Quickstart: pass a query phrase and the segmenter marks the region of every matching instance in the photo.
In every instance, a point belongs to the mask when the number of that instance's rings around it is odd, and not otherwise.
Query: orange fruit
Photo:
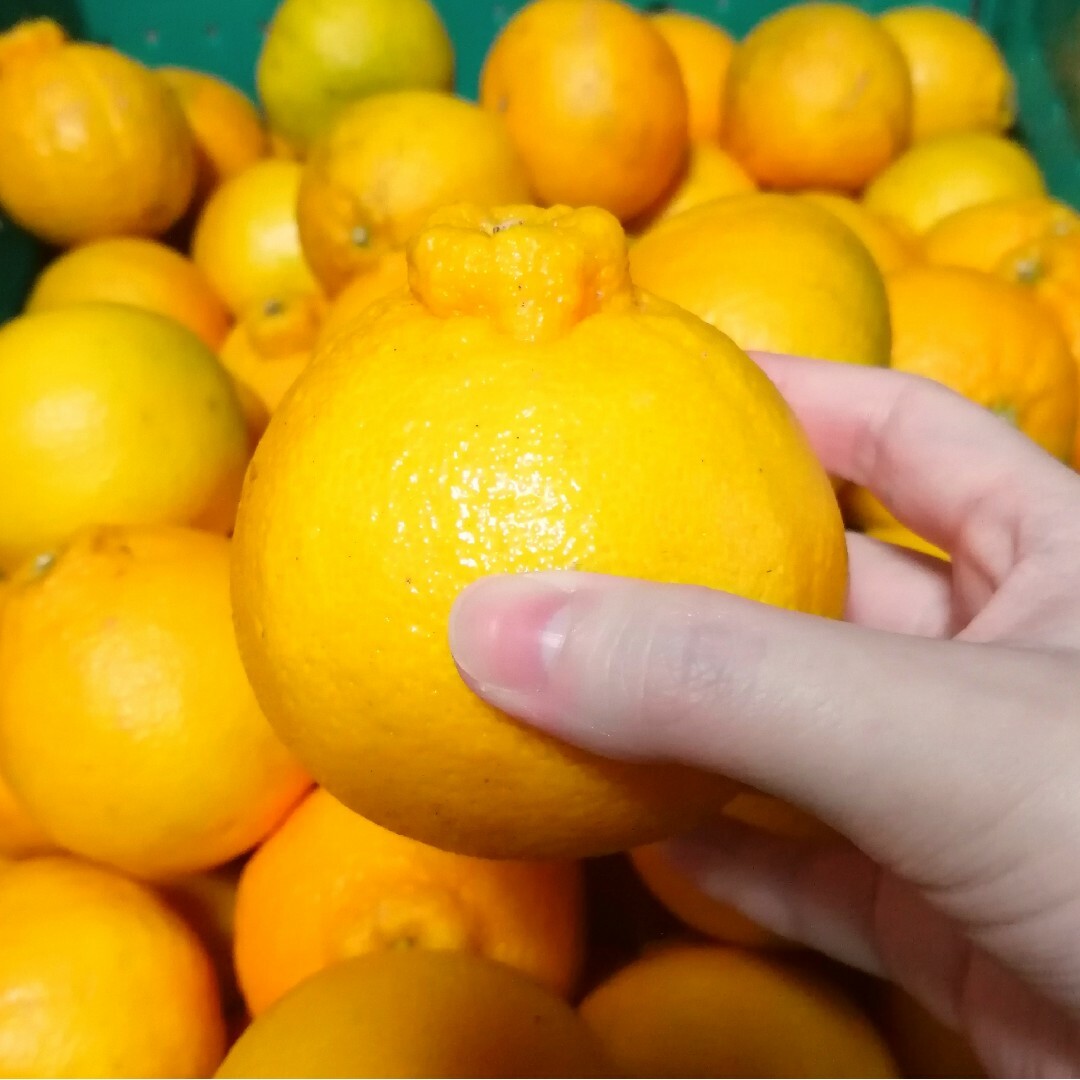
[[[331,294],[338,292],[355,274],[369,270],[384,253],[402,247],[430,212],[441,206],[465,200],[492,201],[527,200],[528,187],[522,165],[501,122],[472,103],[448,95],[425,91],[407,91],[376,95],[345,108],[325,136],[314,145],[305,168],[299,196],[299,224],[303,250],[320,281]]]
[[[762,185],[792,190],[811,186],[857,192],[908,145],[911,122],[911,82],[903,54],[875,20],[851,5],[835,3],[804,3],[768,16],[737,46],[728,69],[725,93],[723,143]]]
[[[744,349],[792,353],[854,363],[884,365],[889,359],[889,329],[887,300],[881,276],[865,246],[831,213],[794,196],[757,193],[711,202],[667,220],[643,235],[630,250],[631,271],[635,284],[681,306],[718,327]]]
[[[173,249],[153,240],[125,237],[93,241],[63,253],[44,270],[36,281],[26,306],[27,311],[45,311],[88,301],[104,301],[126,304],[169,317],[187,328],[216,350],[224,339],[231,321],[229,313],[201,271],[188,259]]]
[[[1066,205],[1048,197],[1034,196],[998,200],[969,207],[946,217],[929,230],[923,238],[923,250],[928,261],[936,264],[962,266],[993,273],[1013,249],[1057,236],[1066,236],[1080,231],[1080,215]]]
[[[110,871],[66,857],[43,857],[16,863],[0,875],[0,1051],[0,1073],[7,1076],[205,1076],[218,1065],[224,1052],[223,1022],[211,964],[193,932],[151,890]]]
[[[0,205],[15,221],[50,244],[67,245],[115,235],[159,235],[180,218],[191,200],[195,179],[195,153],[192,137],[175,96],[145,67],[107,46],[67,42],[64,31],[52,20],[40,19],[19,24],[0,37]]]
[[[876,213],[899,220],[917,233],[925,233],[948,216],[966,208],[1003,199],[1045,195],[1045,183],[1037,164],[1024,147],[1001,136],[984,133],[938,136],[917,144],[876,177],[866,190],[864,198],[867,206]]]
[[[946,552],[896,521],[891,519],[885,524],[871,527],[866,530],[866,536],[923,554],[930,555],[950,562],[950,557]],[[855,489],[864,493],[866,489]]]
[[[969,17],[930,4],[894,8],[880,16],[880,23],[900,47],[908,63],[913,87],[913,140],[919,141],[940,135],[974,131],[1003,132],[1012,126],[1016,113],[1015,86],[1006,62],[993,38]]]
[[[673,190],[665,194],[658,206],[643,219],[634,224],[640,230],[714,199],[754,192],[758,186],[738,162],[721,148],[710,143],[695,143],[691,147],[685,168]]]
[[[544,204],[597,205],[628,221],[645,212],[671,187],[683,166],[688,144],[687,94],[676,57],[656,26],[647,17],[618,0],[534,0],[510,18],[488,52],[481,75],[480,103],[503,118],[524,162],[535,193]]]
[[[630,856],[639,875],[649,890],[665,907],[693,929],[719,941],[753,947],[785,946],[790,943],[760,926],[729,905],[715,900],[673,867],[659,846],[651,845],[635,849]],[[824,825],[788,804],[751,790],[737,795],[722,811],[725,816],[782,836],[811,841],[832,837],[833,833]]]
[[[197,157],[196,193],[200,197],[206,197],[223,182],[268,155],[268,138],[260,116],[254,105],[242,92],[223,80],[207,73],[180,67],[162,67],[156,72],[177,95],[194,138]]]
[[[565,1002],[527,977],[499,963],[463,952],[397,949],[340,962],[306,980],[254,1021],[230,1051],[217,1077],[367,1076],[592,1077],[612,1075],[592,1035]]]
[[[304,158],[301,152],[279,133],[270,130],[268,141],[269,145],[269,153],[272,158],[290,161],[300,161]]]
[[[314,791],[252,857],[242,876],[237,912],[236,965],[248,1006],[256,1016],[308,976],[342,959],[384,949],[416,948],[468,950],[517,968],[564,997],[573,989],[581,962],[583,921],[580,868],[577,863],[482,860],[444,852],[388,831],[349,810],[323,790]]]
[[[383,256],[370,268],[356,275],[333,300],[322,322],[317,343],[319,348],[343,328],[347,326],[373,303],[407,287],[408,281],[407,260],[404,251],[392,251]]]
[[[918,239],[904,226],[876,215],[855,199],[837,193],[811,191],[802,193],[801,197],[830,212],[851,230],[863,242],[884,276],[922,260]]]
[[[930,1078],[980,1078],[988,1075],[963,1036],[947,1027],[928,1012],[908,994],[895,985],[886,984],[882,1019],[886,1036],[906,1076]]]
[[[0,655],[0,765],[17,796],[52,837],[69,850],[136,875],[162,879],[222,864],[256,844],[280,821],[308,786],[304,773],[277,740],[258,707],[239,660],[233,635],[229,594],[229,542],[221,537],[177,527],[101,528],[83,532],[57,553],[28,562],[13,578],[2,612]]]
[[[679,767],[604,760],[526,728],[479,700],[461,681],[447,645],[447,619],[460,589],[484,574],[566,567],[717,587],[792,608],[839,616],[845,588],[845,542],[830,483],[773,385],[727,338],[681,310],[635,291],[627,278],[625,237],[615,218],[601,209],[456,207],[435,214],[409,247],[410,294],[373,307],[315,356],[273,418],[254,458],[236,531],[234,589],[238,633],[248,670],[269,718],[333,795],[381,826],[448,850],[489,857],[573,857],[625,849],[690,827],[724,803],[733,791],[724,780]]]
[[[253,165],[222,184],[208,200],[197,223],[192,243],[192,257],[233,313],[239,315],[251,307],[286,296],[318,291],[318,286],[301,250],[296,211],[302,168],[297,162],[269,159]]]
[[[727,31],[706,19],[677,10],[663,10],[651,16],[652,23],[675,54],[686,90],[688,109],[688,130],[691,140],[714,143],[721,135],[724,91],[728,67],[735,48],[735,41]]]
[[[18,859],[55,850],[56,846],[32,818],[16,797],[5,780],[0,775],[0,858]]]
[[[894,1077],[898,1075],[888,1050],[864,1014],[836,987],[795,967],[757,954],[726,947],[689,945],[664,948],[628,965],[590,993],[579,1009],[582,1017],[596,1033],[615,1066],[615,1075],[630,1077],[786,1077]]]
[[[249,451],[243,416],[227,374],[207,347],[187,330],[162,316],[115,304],[89,303],[18,317],[0,328],[0,523],[0,569],[10,569],[28,555],[48,550],[82,527],[98,523],[134,524],[189,523],[225,531],[230,528]]]

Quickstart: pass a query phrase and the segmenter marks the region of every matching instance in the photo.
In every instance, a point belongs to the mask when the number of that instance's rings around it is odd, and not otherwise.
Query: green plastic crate
[[[180,64],[219,74],[253,95],[254,68],[264,27],[278,0],[226,0],[215,5],[194,0],[0,0],[0,29],[28,16],[49,15],[61,21],[73,35],[111,44],[151,65]],[[970,15],[991,31],[1001,44],[1018,79],[1020,94],[1020,134],[1039,159],[1053,193],[1080,208],[1080,0],[938,0],[939,5]],[[455,41],[458,64],[457,88],[464,96],[475,96],[482,59],[495,33],[522,3],[485,0],[435,0]],[[0,216],[0,319],[16,312],[43,257],[41,248]],[[765,15],[787,6],[790,0],[682,0],[669,6],[702,14],[741,36]],[[876,14],[904,0],[863,0],[860,6]],[[642,8],[663,6],[632,0]]]

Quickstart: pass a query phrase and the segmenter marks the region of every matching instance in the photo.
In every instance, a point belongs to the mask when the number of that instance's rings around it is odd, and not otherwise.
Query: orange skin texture
[[[543,204],[598,205],[628,222],[646,211],[672,186],[683,165],[689,138],[687,95],[674,53],[648,18],[617,0],[535,0],[512,17],[490,48],[481,76],[480,99],[483,106],[502,116],[526,167],[535,194]]]
[[[488,861],[447,853],[387,831],[349,810],[323,790],[316,789],[257,851],[243,872],[237,910],[236,965],[249,1008],[256,1016],[311,974],[342,959],[384,949],[413,948],[463,950],[483,955],[521,970],[556,993],[566,997],[576,985],[583,949],[583,897],[579,864],[567,862]]]
[[[176,222],[187,208],[194,190],[196,165],[193,139],[176,98],[146,67],[106,46],[66,42],[62,31],[48,19],[20,24],[0,37],[0,191],[0,204],[15,221],[47,242],[63,246],[116,235],[157,236]]]
[[[113,238],[92,242],[70,250],[55,259],[37,279],[26,306],[26,311],[42,311],[86,301],[104,301],[127,304],[169,317],[189,329],[215,350],[220,346],[231,324],[230,313],[200,270],[185,256],[161,243],[142,238]]]
[[[869,251],[882,274],[886,276],[923,260],[918,239],[900,223],[887,220],[871,212],[855,199],[831,192],[803,192],[801,197],[830,212],[855,233]]]
[[[435,214],[408,249],[412,295],[377,304],[315,357],[273,417],[250,469],[235,539],[234,592],[238,635],[248,670],[269,718],[322,784],[352,809],[385,827],[448,850],[487,857],[564,858],[614,851],[674,834],[716,811],[734,791],[726,781],[683,768],[602,760],[526,728],[476,698],[461,681],[446,644],[446,621],[459,590],[487,572],[572,568],[725,588],[777,604],[838,617],[846,586],[846,548],[830,483],[773,385],[727,338],[681,310],[635,291],[627,277],[625,237],[613,216],[599,209],[457,207]],[[754,556],[748,559],[742,529],[754,532]]]
[[[722,142],[762,185],[787,190],[816,187],[856,192],[900,154],[909,143],[911,120],[911,84],[907,66],[898,47],[873,18],[846,4],[808,3],[789,8],[762,21],[736,48],[727,75]]]

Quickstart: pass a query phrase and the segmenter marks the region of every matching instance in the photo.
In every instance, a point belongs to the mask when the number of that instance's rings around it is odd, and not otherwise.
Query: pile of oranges
[[[578,569],[713,587],[839,619],[846,589],[845,526],[947,560],[866,490],[834,484],[750,350],[901,369],[937,380],[997,414],[1065,463],[1080,465],[1080,213],[1049,196],[1037,163],[1014,138],[1015,84],[997,46],[974,22],[932,6],[899,7],[876,19],[845,3],[800,3],[765,19],[740,42],[710,21],[671,9],[647,15],[621,0],[531,0],[507,21],[486,55],[478,103],[453,96],[454,48],[429,0],[283,0],[269,25],[257,73],[261,109],[216,76],[181,68],[150,69],[110,47],[72,40],[51,20],[28,20],[0,35],[0,209],[52,249],[21,313],[0,330],[0,1075],[979,1076],[968,1049],[901,993],[796,950],[681,878],[659,842],[721,814],[815,845],[833,834],[797,809],[688,768],[608,761],[538,734],[476,698],[458,677],[445,641],[450,608],[463,587],[487,572]]]

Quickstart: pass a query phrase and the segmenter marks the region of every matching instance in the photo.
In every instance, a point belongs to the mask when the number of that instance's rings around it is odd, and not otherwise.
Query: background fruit
[[[759,23],[736,49],[728,71],[724,109],[723,143],[761,184],[784,189],[819,187],[856,192],[904,149],[909,140],[911,120],[911,83],[902,53],[874,19],[850,5],[833,3],[805,3],[785,9]]]
[[[87,43],[67,43],[59,26],[48,19],[20,24],[0,37],[0,206],[16,221],[51,244],[68,244],[122,234],[157,235],[181,217],[191,198],[196,177],[193,139],[175,96],[148,69],[111,48]]]
[[[11,568],[26,556],[51,549],[78,529],[96,523],[191,523],[224,530],[231,526],[248,451],[243,415],[227,375],[207,348],[191,332],[161,316],[117,304],[88,303],[19,317],[0,327],[0,459],[6,464],[0,478],[0,568]]]
[[[319,291],[301,249],[296,214],[302,167],[294,162],[273,159],[259,162],[225,182],[208,201],[197,224],[192,243],[192,257],[233,313],[239,315],[250,308],[285,296]]]
[[[303,983],[254,1022],[235,1044],[217,1075],[221,1077],[352,1076],[590,1077],[611,1075],[592,1035],[562,1000],[509,967],[465,953],[396,949],[346,961],[327,968]]]
[[[802,193],[801,197],[828,211],[850,229],[867,248],[882,274],[886,275],[921,261],[922,257],[919,242],[906,227],[881,217],[868,210],[862,203],[850,197],[830,192],[811,191]]]
[[[211,964],[193,932],[151,891],[112,872],[66,857],[45,857],[13,864],[0,877],[0,1044],[0,1071],[9,1076],[205,1076],[216,1067],[224,1051],[223,1025]]]
[[[574,987],[581,960],[583,921],[580,870],[577,864],[479,860],[443,852],[389,832],[353,813],[322,790],[314,791],[250,860],[242,879],[237,914],[236,962],[245,996],[253,1014],[259,1014],[303,979],[336,961],[378,950],[412,948],[465,950],[510,965],[565,997]]]
[[[630,249],[631,271],[635,284],[686,308],[728,334],[742,348],[799,354],[860,364],[886,364],[889,356],[889,321],[884,285],[869,252],[835,216],[803,199],[775,194],[752,194],[707,203],[660,224],[639,239]]]
[[[371,269],[379,256],[402,247],[432,211],[443,205],[468,200],[497,203],[528,200],[528,186],[521,164],[500,120],[473,104],[448,95],[422,91],[406,91],[373,96],[342,111],[326,136],[311,149],[299,195],[299,227],[304,253],[322,284],[333,295],[356,274]]]
[[[231,319],[228,311],[203,274],[191,261],[173,249],[155,241],[141,238],[112,238],[88,243],[65,252],[53,261],[37,279],[27,303],[26,311],[46,311],[87,301],[105,301],[126,304],[169,317],[197,335],[215,351],[225,338]]]
[[[373,303],[406,288],[408,284],[408,273],[407,260],[404,251],[392,251],[379,258],[371,268],[356,275],[337,295],[332,302],[320,327],[317,348],[321,348],[333,336],[350,323]]]
[[[1004,132],[1013,125],[1016,110],[1015,87],[1006,62],[992,37],[970,18],[928,4],[892,9],[881,16],[881,24],[901,49],[910,69],[913,88],[913,140],[918,141],[939,135],[973,131]]]
[[[715,199],[756,191],[757,185],[737,161],[721,148],[710,143],[701,142],[691,145],[685,168],[673,190],[665,195],[656,208],[635,224],[635,229],[639,231],[684,211]]]
[[[450,90],[454,72],[453,47],[435,7],[426,0],[286,0],[277,7],[264,41],[257,70],[258,90],[273,129],[301,151],[327,130],[343,106],[377,92],[415,88]]]
[[[257,843],[281,820],[307,787],[307,777],[277,740],[259,710],[235,650],[229,598],[229,543],[223,538],[182,528],[98,529],[83,533],[54,557],[29,564],[13,579],[4,607],[0,661],[0,763],[19,800],[65,848],[140,876],[166,878],[224,863]]]
[[[598,205],[627,221],[645,212],[671,187],[683,165],[688,143],[687,97],[676,56],[650,20],[619,0],[534,0],[510,19],[489,50],[481,76],[480,99],[484,107],[502,116],[526,167],[533,190],[543,204]]]

